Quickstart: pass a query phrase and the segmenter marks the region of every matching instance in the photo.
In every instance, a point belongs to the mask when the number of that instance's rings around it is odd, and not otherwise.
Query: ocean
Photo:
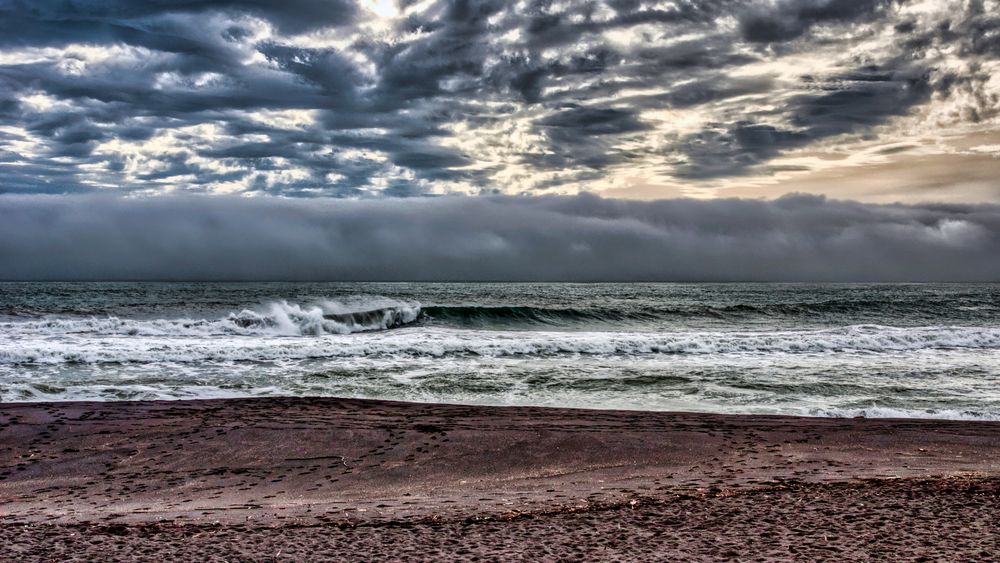
[[[0,401],[127,400],[270,396],[334,396],[449,403],[834,416],[1000,419],[1000,284],[820,284],[316,283],[122,283],[0,283]]]

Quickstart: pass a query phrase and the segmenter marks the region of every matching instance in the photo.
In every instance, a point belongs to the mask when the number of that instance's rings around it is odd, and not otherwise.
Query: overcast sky
[[[589,192],[615,198],[776,197],[795,190],[869,202],[1000,202],[1000,63],[1000,6],[993,0],[578,0],[574,1],[430,0],[0,0],[0,192],[62,194],[103,191],[136,194],[196,193],[367,198],[435,194],[569,194]]]

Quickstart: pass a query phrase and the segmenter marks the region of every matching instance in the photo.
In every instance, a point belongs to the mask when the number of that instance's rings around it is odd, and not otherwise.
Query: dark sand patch
[[[434,405],[334,399],[249,399],[220,401],[0,404],[0,559],[23,559],[180,557],[228,559],[307,558],[375,559],[488,556],[625,559],[708,557],[820,559],[873,558],[985,559],[984,553],[997,554],[1000,424],[981,422],[809,418]]]
[[[747,491],[686,495],[660,500],[640,499],[622,505],[594,506],[584,509],[439,521],[348,523],[254,527],[227,525],[165,523],[62,525],[0,525],[0,542],[11,559],[86,561],[114,559],[136,561],[177,560],[206,561],[307,561],[542,560],[654,561],[659,560],[831,561],[990,561],[1000,555],[999,510],[1000,480],[951,478],[935,480],[900,479],[834,484],[794,484]]]

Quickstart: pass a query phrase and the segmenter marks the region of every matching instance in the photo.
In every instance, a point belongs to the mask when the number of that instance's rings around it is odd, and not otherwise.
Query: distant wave
[[[5,317],[13,317],[36,318],[42,315],[33,310],[23,307],[19,307],[8,305],[0,305],[0,318]]]
[[[718,307],[704,306],[669,308],[635,308],[627,310],[601,307],[581,308],[565,308],[522,306],[469,306],[429,306],[422,309],[423,316],[427,319],[449,325],[487,328],[495,326],[501,327],[532,326],[567,326],[597,324],[640,323],[662,321],[680,318],[687,319],[702,317],[721,318],[740,316],[783,314],[801,314],[807,310],[796,306],[765,306],[761,307],[745,305],[722,306]]]
[[[891,319],[924,319],[929,325],[939,319],[988,320],[1000,313],[1000,303],[976,301],[915,299],[900,300],[838,299],[811,302],[741,303],[702,305],[655,306],[627,303],[614,306],[555,307],[551,306],[487,304],[436,304],[424,306],[415,301],[403,301],[377,296],[356,296],[340,300],[322,300],[310,303],[295,303],[284,300],[242,309],[219,319],[133,319],[127,312],[124,319],[113,314],[103,315],[89,307],[45,312],[26,307],[0,306],[0,317],[16,322],[27,321],[21,328],[73,332],[89,332],[111,334],[280,334],[290,336],[336,334],[384,330],[422,322],[443,326],[491,329],[563,327],[599,329],[603,326],[651,325],[658,328],[671,322],[706,319],[737,322],[758,319],[772,319],[814,321],[832,320],[838,324],[850,324],[870,317],[892,325]]]
[[[89,331],[56,339],[41,334],[0,339],[0,364],[102,363],[109,362],[136,363],[222,361],[274,361],[316,358],[359,357],[469,356],[648,355],[652,354],[703,355],[823,354],[828,353],[870,354],[928,350],[1000,350],[1000,328],[938,326],[909,328],[861,325],[826,330],[735,332],[688,331],[659,333],[639,332],[531,332],[464,330],[420,326],[398,331],[367,332],[416,315],[416,311],[391,309],[363,325],[350,326],[318,314],[304,319],[290,314],[291,329],[305,335],[322,329],[327,335],[320,338],[283,338],[284,321],[266,320],[264,330],[273,330],[272,335],[230,333],[206,339],[211,323],[185,326],[183,336],[173,332],[178,325],[161,321],[106,321],[122,338],[108,338],[106,327],[98,335]],[[329,323],[343,334],[359,329],[349,338],[331,335]]]
[[[603,308],[591,308],[587,309],[522,306],[473,306],[429,306],[421,309],[425,318],[447,324],[481,326],[552,325],[556,326],[565,324],[634,321],[652,321],[663,317],[656,311],[625,311]]]
[[[943,313],[954,315],[957,309],[972,314],[976,313],[985,314],[1000,310],[996,305],[986,304],[965,307],[951,303],[941,303],[925,300],[896,301],[860,300],[826,300],[815,302],[767,303],[763,304],[696,305],[679,307],[640,307],[619,309],[603,307],[567,308],[524,306],[492,306],[472,305],[423,307],[422,312],[425,317],[446,324],[487,328],[492,326],[511,327],[522,325],[558,326],[591,324],[644,323],[677,319],[685,320],[702,318],[744,320],[756,317],[767,317],[795,319],[821,319],[831,315],[863,316],[866,312],[893,316],[930,318]]]

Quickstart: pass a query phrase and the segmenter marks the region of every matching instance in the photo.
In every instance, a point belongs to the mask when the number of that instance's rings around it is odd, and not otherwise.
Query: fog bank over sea
[[[10,280],[417,281],[1000,281],[1000,206],[988,204],[875,205],[796,194],[770,201],[741,199],[632,201],[605,199],[590,195],[566,197],[460,197],[358,200],[203,197],[118,198],[103,196],[0,196],[0,279]]]

